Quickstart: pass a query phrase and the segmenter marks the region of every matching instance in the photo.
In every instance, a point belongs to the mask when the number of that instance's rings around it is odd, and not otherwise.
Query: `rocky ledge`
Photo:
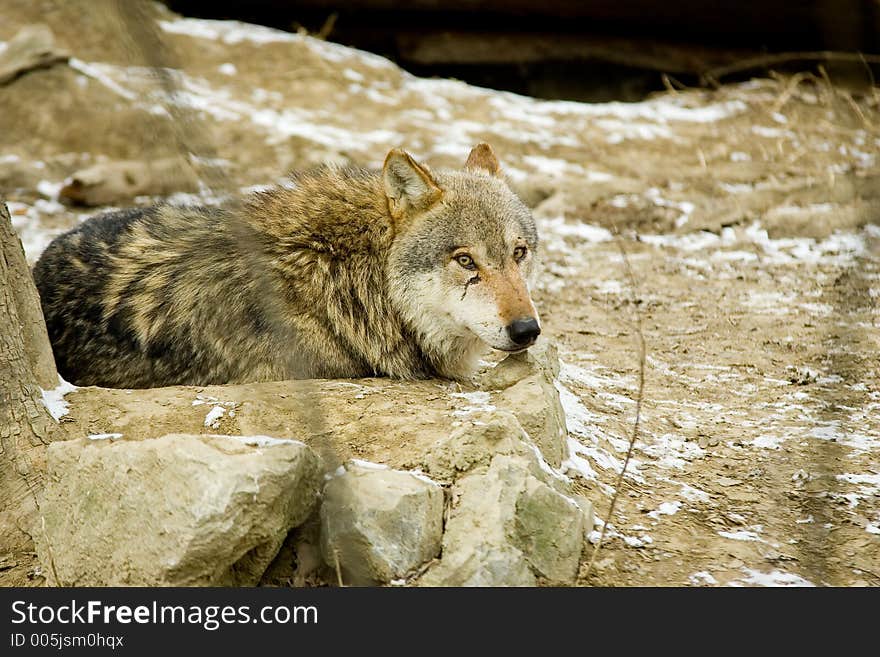
[[[586,535],[593,527],[591,503],[577,494],[562,469],[567,456],[565,421],[555,384],[559,364],[554,348],[547,346],[485,366],[471,387],[436,380],[405,384],[389,380],[285,382],[210,388],[176,387],[139,392],[84,387],[69,394],[64,425],[71,439],[51,444],[37,551],[50,584],[101,585],[407,584],[435,586],[569,584],[576,578]]]

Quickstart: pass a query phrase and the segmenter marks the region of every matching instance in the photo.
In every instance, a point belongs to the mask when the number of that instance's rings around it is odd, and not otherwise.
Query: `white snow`
[[[644,194],[656,205],[662,207],[666,207],[678,210],[680,213],[679,217],[674,221],[677,228],[681,227],[689,221],[690,216],[696,207],[693,203],[686,201],[674,201],[664,198],[661,194],[659,188],[651,187]]]
[[[869,451],[880,449],[880,436],[875,432],[871,434],[848,430],[837,420],[820,421],[817,425],[808,431],[808,436],[817,439],[831,441],[847,446],[860,451]]]
[[[166,32],[173,34],[181,34],[211,40],[220,40],[229,45],[237,44],[245,41],[259,45],[264,45],[269,43],[296,42],[303,38],[287,32],[258,25],[229,20],[223,21],[186,18],[182,18],[171,21],[160,21],[159,25]]]
[[[759,448],[778,450],[781,444],[785,442],[785,436],[766,434],[761,434],[751,442],[752,445]]]
[[[629,546],[638,548],[653,543],[653,540],[650,536],[642,534],[644,535],[638,537],[634,536],[621,536],[625,543]]]
[[[57,202],[61,188],[64,186],[64,182],[53,182],[46,180],[42,180],[37,183],[36,188],[39,193],[52,201],[56,201],[57,207],[55,212],[65,209],[61,204]]]
[[[681,488],[680,493],[683,498],[691,502],[696,502],[707,503],[711,500],[709,493],[685,483],[680,483]]]
[[[24,203],[12,201],[6,202],[11,216],[12,225],[21,240],[28,263],[34,263],[52,240],[64,230],[53,223],[53,227],[47,227],[43,221],[43,215],[56,215],[60,213],[72,213],[70,209],[56,201],[39,198],[31,205]],[[86,214],[76,214],[76,219],[84,219]]]
[[[613,234],[608,230],[602,227],[583,223],[567,223],[563,217],[555,217],[547,219],[539,219],[538,221],[542,234],[551,233],[563,237],[576,237],[590,243],[599,243],[609,241],[613,239]]]
[[[430,484],[434,486],[441,487],[439,483],[427,476],[422,470],[417,468],[413,470],[399,471],[401,472],[405,472],[418,479],[426,483]]]
[[[735,532],[723,531],[717,531],[720,536],[734,540],[751,542],[752,541],[758,541],[763,542],[763,540],[755,531],[740,530]]]
[[[785,137],[789,138],[793,138],[795,134],[790,131],[766,126],[757,126],[752,126],[752,132],[762,137],[773,139],[777,139]]]
[[[561,469],[563,473],[575,473],[590,481],[598,481],[597,475],[591,466],[589,461],[578,454],[585,451],[584,447],[579,442],[570,437],[567,442],[569,452],[569,456],[561,465]]]
[[[837,480],[846,482],[858,487],[858,493],[849,493],[842,496],[848,500],[851,508],[856,507],[862,501],[868,501],[880,498],[880,474],[862,474],[844,473],[836,476]]]
[[[720,234],[704,231],[681,234],[640,235],[640,241],[662,248],[672,248],[687,252],[714,250],[710,257],[732,259],[755,260],[755,254],[748,254],[748,249],[757,253],[764,263],[778,265],[813,265],[822,264],[841,266],[853,264],[856,258],[866,253],[865,236],[872,234],[870,224],[856,233],[836,232],[822,240],[807,238],[770,238],[766,230],[757,221],[743,229],[723,228]],[[737,247],[748,247],[745,251],[728,256],[719,256],[719,249]],[[791,293],[786,299],[793,300],[795,295]],[[820,311],[824,308],[813,308]]]
[[[718,583],[715,577],[707,571],[699,571],[689,575],[689,580],[692,585],[697,586],[716,585]]]
[[[522,161],[538,173],[556,177],[568,174],[575,175],[583,178],[588,182],[594,183],[607,182],[613,179],[613,175],[601,171],[587,170],[579,164],[566,160],[558,158],[550,158],[538,155],[527,155],[522,157]]]
[[[704,457],[706,453],[699,445],[680,434],[669,432],[650,434],[645,430],[645,436],[639,449],[653,458],[653,464],[659,467],[669,469],[685,469],[689,462]]]
[[[765,573],[749,568],[742,568],[747,577],[738,580],[734,580],[728,583],[728,586],[738,587],[750,585],[750,586],[773,587],[814,587],[815,585],[809,581],[798,575],[777,570]]]
[[[388,465],[371,462],[365,460],[357,459],[350,459],[349,463],[354,466],[359,467],[363,469],[378,470],[386,470],[390,469]]]
[[[222,406],[218,405],[212,407],[208,412],[204,420],[204,426],[210,428],[218,428],[220,423],[221,418],[225,415],[226,409]]]
[[[260,46],[276,43],[301,43],[328,60],[337,62],[355,59],[374,68],[390,68],[394,65],[382,57],[304,35],[295,34],[262,26],[230,20],[217,20],[181,18],[171,21],[160,21],[159,25],[166,32],[173,34],[182,34],[210,40],[217,40],[229,45],[233,45],[245,42]]]
[[[438,487],[442,487],[439,483],[427,476],[421,469],[405,470],[392,469],[389,465],[352,458],[344,464],[339,466],[332,474],[325,475],[325,479],[327,480],[344,475],[352,467],[365,470],[378,471],[390,471],[409,475],[423,482]]]
[[[123,433],[103,433],[101,434],[91,434],[87,437],[92,440],[115,440],[123,437]]]
[[[460,417],[479,412],[483,412],[494,411],[496,407],[490,403],[491,399],[490,393],[483,391],[476,391],[465,393],[451,393],[451,397],[465,400],[469,404],[457,408],[451,413],[455,416]]]
[[[262,447],[269,447],[288,444],[292,444],[306,446],[300,441],[283,438],[278,438],[262,435],[243,436],[239,435],[217,434],[207,434],[213,438],[224,438],[234,440],[249,446]]]
[[[59,376],[59,385],[55,388],[51,390],[45,390],[41,389],[42,395],[42,402],[54,419],[58,421],[69,412],[69,404],[64,398],[65,395],[78,389],[77,387],[69,383]]]
[[[659,520],[661,515],[673,515],[677,513],[681,507],[682,503],[679,501],[674,501],[670,502],[664,502],[660,504],[656,510],[648,513],[648,516],[656,520]]]
[[[128,100],[133,101],[137,99],[137,94],[123,87],[116,82],[111,75],[112,72],[117,72],[121,67],[117,67],[105,64],[92,63],[88,63],[73,57],[68,60],[68,65],[82,74],[99,82],[118,95]]]

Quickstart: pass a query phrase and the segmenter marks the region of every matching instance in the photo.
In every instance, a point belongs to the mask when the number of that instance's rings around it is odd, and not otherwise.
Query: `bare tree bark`
[[[58,426],[42,402],[41,386],[54,389],[59,382],[37,292],[18,236],[13,230],[6,205],[0,200],[0,555],[32,550],[32,536],[37,518],[38,502],[43,483],[46,447],[58,434]]]

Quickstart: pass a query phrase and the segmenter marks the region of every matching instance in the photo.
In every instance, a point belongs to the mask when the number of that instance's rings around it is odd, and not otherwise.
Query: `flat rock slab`
[[[441,380],[403,381],[384,379],[282,381],[242,385],[162,388],[136,391],[86,387],[65,396],[71,407],[63,425],[70,437],[121,432],[126,439],[141,439],[168,433],[287,436],[305,442],[320,455],[328,472],[352,458],[381,463],[397,469],[408,470],[423,466],[425,456],[460,427],[487,410],[497,408],[510,411],[524,420],[535,419],[528,427],[536,431],[532,439],[555,466],[566,451],[563,419],[557,414],[558,396],[554,388],[542,385],[557,364],[555,349],[546,354],[535,347],[536,357],[508,358],[492,369],[513,392],[501,389],[497,383],[487,384],[484,376],[475,377],[476,387]],[[523,381],[524,394],[516,395],[519,380]]]
[[[274,557],[290,529],[302,523],[312,511],[318,499],[320,476],[319,460],[312,450],[300,442],[262,437],[204,436],[175,434],[144,440],[85,439],[53,443],[48,450],[48,479],[42,506],[43,532],[38,532],[37,549],[50,583],[68,586],[131,586],[254,585]]]

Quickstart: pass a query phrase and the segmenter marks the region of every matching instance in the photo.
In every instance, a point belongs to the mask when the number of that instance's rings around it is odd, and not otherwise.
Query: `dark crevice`
[[[670,85],[697,86],[707,81],[702,75],[714,68],[768,53],[829,50],[870,53],[880,51],[880,6],[870,0],[816,0],[800,3],[778,0],[758,2],[677,0],[660,4],[652,0],[580,2],[573,0],[550,0],[544,3],[491,0],[476,3],[463,0],[396,2],[388,0],[350,0],[344,3],[321,0],[252,0],[246,4],[229,0],[165,0],[173,10],[191,17],[240,20],[291,31],[302,29],[333,41],[386,56],[415,75],[457,78],[472,84],[543,98],[598,102],[614,100],[637,101]],[[800,60],[773,67],[784,72],[814,69],[816,62]],[[728,76],[724,81],[742,80],[768,71],[759,69]],[[840,74],[846,77],[865,77],[864,64]],[[664,82],[664,73],[674,77]]]

